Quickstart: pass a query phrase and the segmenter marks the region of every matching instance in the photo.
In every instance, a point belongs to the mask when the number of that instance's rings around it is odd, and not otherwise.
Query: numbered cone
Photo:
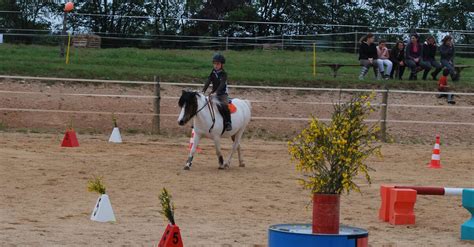
[[[109,139],[109,142],[116,143],[122,143],[122,140],[120,132],[118,127],[115,127],[113,130]]]
[[[183,247],[182,237],[181,236],[179,226],[175,225],[168,224],[164,233],[157,247]]]
[[[115,222],[116,220],[114,214],[108,195],[104,194],[102,194],[98,199],[94,208],[91,216],[91,220],[101,222]]]
[[[72,128],[71,130],[67,130],[64,136],[63,140],[61,144],[61,147],[78,147],[79,145],[75,131]]]

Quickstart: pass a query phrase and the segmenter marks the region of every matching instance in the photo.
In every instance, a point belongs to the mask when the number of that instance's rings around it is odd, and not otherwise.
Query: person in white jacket
[[[386,41],[384,40],[380,40],[379,44],[377,47],[377,53],[378,57],[377,62],[379,69],[378,79],[383,79],[387,80],[389,79],[393,64],[392,63],[389,58],[390,58],[389,50],[386,46]],[[384,68],[386,65],[386,69]]]

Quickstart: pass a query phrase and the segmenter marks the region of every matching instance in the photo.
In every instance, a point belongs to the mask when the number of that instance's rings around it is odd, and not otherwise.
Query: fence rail
[[[360,32],[330,33],[317,33],[308,35],[304,35],[252,36],[237,37],[227,36],[172,35],[129,33],[77,32],[73,32],[72,36],[88,34],[99,35],[102,41],[101,47],[139,47],[158,48],[162,47],[169,48],[210,49],[215,48],[228,50],[233,49],[283,49],[308,50],[313,48],[313,43],[320,50],[336,50],[356,53],[360,44],[359,39],[365,34]],[[16,29],[12,29],[0,28],[0,33],[3,34],[5,43],[16,42],[27,39],[29,43],[38,44],[57,44],[68,37],[67,34],[52,30]],[[375,32],[378,38],[387,40],[387,44],[394,45],[396,41],[401,39],[406,41],[407,33],[397,32],[388,33],[380,32]],[[456,44],[456,54],[461,55],[465,55],[474,54],[474,45],[464,40],[459,40]],[[457,32],[453,35],[461,35],[471,37],[474,33],[464,32]],[[434,35],[439,42],[443,36],[431,33],[420,33],[426,35]]]
[[[90,97],[140,98],[143,99],[154,99],[154,113],[122,112],[114,112],[112,114],[121,115],[146,116],[153,117],[154,132],[159,132],[160,126],[160,117],[177,117],[177,114],[166,114],[160,113],[160,99],[176,100],[177,97],[161,95],[160,87],[165,85],[172,86],[194,87],[203,86],[200,84],[190,83],[160,82],[158,78],[154,82],[146,81],[97,80],[93,79],[61,78],[43,77],[16,76],[0,75],[0,79],[28,80],[47,81],[57,81],[68,82],[128,84],[154,85],[155,95],[90,94],[84,93],[63,93],[31,92],[4,90],[0,90],[0,94],[29,94],[60,95]],[[466,122],[434,121],[401,120],[391,119],[387,116],[387,108],[392,107],[419,108],[437,108],[459,110],[474,110],[474,106],[448,106],[426,105],[394,104],[389,104],[388,101],[389,94],[439,94],[439,92],[399,90],[383,90],[361,89],[325,88],[282,87],[267,86],[233,85],[230,88],[251,89],[280,90],[300,90],[318,92],[338,92],[342,93],[363,92],[370,92],[381,93],[383,97],[382,102],[373,105],[380,107],[380,119],[368,119],[367,122],[379,122],[381,126],[383,136],[386,136],[386,123],[403,124],[416,124],[474,126],[474,121]],[[110,114],[113,112],[96,111],[84,111],[62,110],[45,109],[23,108],[11,108],[3,107],[0,111],[27,112],[53,113],[74,114],[100,114],[105,115]],[[256,117],[252,117],[252,120],[293,121],[308,121],[310,118],[281,117],[276,116],[260,116]],[[286,103],[301,104],[328,105],[334,102],[288,102]],[[276,101],[253,100],[254,103],[275,103]],[[457,95],[474,96],[474,93],[451,93]],[[331,119],[319,119],[322,121],[328,121]]]

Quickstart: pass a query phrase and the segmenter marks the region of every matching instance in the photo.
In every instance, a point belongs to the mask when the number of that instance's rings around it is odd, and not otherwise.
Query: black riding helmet
[[[222,55],[218,53],[214,55],[213,58],[213,62],[219,62],[223,64],[225,64],[225,57]]]

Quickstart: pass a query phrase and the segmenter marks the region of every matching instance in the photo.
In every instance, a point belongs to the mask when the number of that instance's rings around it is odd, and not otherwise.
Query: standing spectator
[[[418,34],[415,33],[410,36],[410,42],[407,46],[406,51],[405,61],[407,66],[409,67],[411,71],[410,75],[409,80],[417,80],[416,74],[417,72],[417,67],[420,66],[421,59],[422,55],[422,48],[420,43],[419,42],[419,38]]]
[[[403,42],[404,41],[397,41],[395,47],[391,50],[390,55],[390,60],[391,60],[393,64],[393,68],[391,72],[390,73],[390,78],[392,78],[393,80],[394,71],[397,71],[398,79],[402,80],[402,77],[406,66],[404,61],[405,59],[405,46]]]
[[[384,40],[380,40],[379,44],[376,49],[377,49],[377,53],[378,57],[377,62],[379,71],[378,78],[378,79],[382,79],[382,76],[385,80],[389,79],[389,76],[392,70],[392,62],[388,59],[390,58],[388,49],[386,46],[386,41]],[[386,71],[385,69],[385,64],[387,67]]]
[[[375,36],[371,33],[368,33],[366,36],[361,39],[361,43],[359,49],[359,57],[360,65],[362,66],[361,71],[359,77],[360,80],[363,80],[365,75],[366,75],[370,67],[373,67],[377,74],[378,67],[377,62],[377,51],[376,46],[374,43]]]
[[[442,66],[447,68],[448,69],[450,74],[453,81],[457,81],[459,80],[459,76],[456,72],[454,68],[454,55],[455,53],[452,36],[448,35],[443,38],[442,43],[442,44],[439,48],[440,51],[441,61]]]
[[[442,65],[436,61],[435,57],[436,55],[437,46],[435,42],[435,40],[433,36],[429,36],[426,40],[423,45],[421,67],[423,67],[424,71],[423,76],[423,80],[426,80],[428,74],[432,67],[436,68],[435,69],[431,74],[433,80],[437,80],[437,76],[441,70],[442,69]]]

